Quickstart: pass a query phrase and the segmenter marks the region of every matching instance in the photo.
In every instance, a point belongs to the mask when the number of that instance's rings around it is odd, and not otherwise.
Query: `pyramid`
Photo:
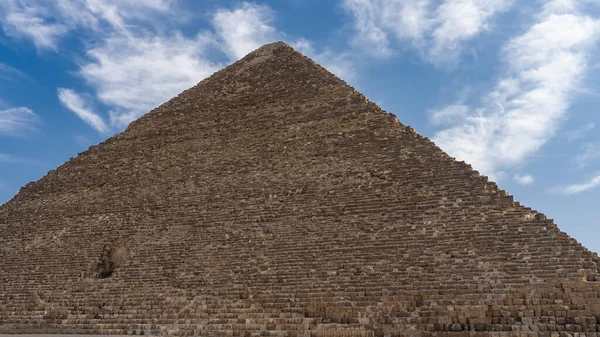
[[[357,336],[598,336],[600,329],[600,282],[598,256],[584,248],[539,212],[523,206],[468,165],[453,158],[370,101],[347,84],[283,42],[263,46],[131,123],[126,130],[64,163],[38,181],[24,186],[17,195],[0,208],[0,333],[138,334],[194,336]]]

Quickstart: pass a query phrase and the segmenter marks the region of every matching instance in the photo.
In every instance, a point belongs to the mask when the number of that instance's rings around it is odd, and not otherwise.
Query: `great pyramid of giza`
[[[0,209],[0,333],[197,335],[204,336],[317,336],[321,337],[430,336],[597,336],[600,326],[600,283],[598,256],[573,240],[544,215],[521,205],[468,165],[455,160],[322,67],[282,42],[266,45],[187,90],[129,125],[125,131],[78,155],[35,183],[30,183]]]

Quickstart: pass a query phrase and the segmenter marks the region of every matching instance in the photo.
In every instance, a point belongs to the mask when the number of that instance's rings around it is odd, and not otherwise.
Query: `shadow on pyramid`
[[[379,108],[347,84],[283,42],[265,45],[138,119],[123,132],[73,158],[35,183],[30,183],[0,209],[0,333],[197,335],[204,336],[317,336],[321,337],[430,336],[595,336],[600,329],[600,283],[598,257],[564,233],[542,214],[522,206],[464,162],[457,162],[432,143]]]

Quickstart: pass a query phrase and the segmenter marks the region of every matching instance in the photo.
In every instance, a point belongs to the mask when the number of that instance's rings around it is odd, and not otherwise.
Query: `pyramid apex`
[[[278,41],[270,43],[263,45],[263,47],[265,46],[274,45],[279,46],[283,46],[292,47],[289,44],[282,40]]]
[[[287,47],[292,48],[289,44],[282,40],[274,42],[265,44],[259,48],[259,50],[263,48],[276,47]]]
[[[295,49],[284,41],[275,41],[277,42],[268,43],[263,45],[257,49],[249,53],[248,55],[258,54],[262,55],[271,54],[276,50],[277,50],[285,48]]]

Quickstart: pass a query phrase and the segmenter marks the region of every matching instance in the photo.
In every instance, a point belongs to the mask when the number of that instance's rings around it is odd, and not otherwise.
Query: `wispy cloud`
[[[581,139],[585,137],[585,135],[595,128],[595,124],[593,123],[589,123],[585,125],[574,130],[567,131],[566,134],[567,139],[570,141]]]
[[[99,132],[105,132],[109,130],[103,119],[91,109],[77,93],[71,89],[59,88],[58,91],[58,97],[61,103],[67,108],[72,111],[80,118]]]
[[[265,44],[287,38],[286,34],[276,29],[274,25],[275,13],[271,8],[265,5],[255,5],[247,2],[243,2],[233,9],[222,8],[216,11],[213,17],[212,22],[215,32],[215,43],[221,46],[222,51],[226,53],[231,60],[236,60]],[[356,76],[356,70],[349,54],[345,52],[337,53],[329,49],[317,50],[312,42],[303,38],[291,38],[290,44],[299,51],[310,57],[327,69],[338,76],[348,81],[354,80]]]
[[[431,46],[428,50],[429,59],[436,63],[452,62],[456,62],[460,54],[463,43],[471,39],[488,30],[490,25],[490,19],[496,15],[505,12],[512,6],[515,0],[445,0],[436,10],[432,19],[434,28],[431,34]]]
[[[19,38],[30,38],[38,49],[56,49],[58,40],[62,35],[68,31],[68,27],[61,23],[52,20],[52,13],[46,6],[39,6],[34,2],[26,2],[15,0],[5,0],[0,3],[0,13],[3,17],[2,23],[2,27],[6,34]]]
[[[75,2],[59,0],[55,2],[35,1],[29,3],[31,7],[12,1],[2,7],[7,17],[25,16],[47,26],[46,30],[52,30],[54,26],[61,26],[60,34],[52,34],[52,38],[35,35],[28,35],[38,48],[55,49],[60,38],[75,29],[85,33],[86,40],[82,41],[87,48],[86,57],[79,59],[80,69],[79,74],[96,92],[98,101],[110,107],[110,127],[122,127],[159,104],[218,70],[220,64],[209,61],[204,53],[210,48],[217,46],[215,39],[211,34],[203,33],[190,37],[183,35],[176,29],[167,29],[163,26],[170,21],[175,1],[167,0],[136,1],[132,0],[87,0]],[[92,111],[74,91],[60,88],[59,95],[62,103],[98,131],[103,132],[110,128],[100,115]],[[5,18],[3,22],[5,31],[11,27],[23,33],[27,28],[10,26],[12,21]]]
[[[89,61],[82,64],[80,74],[96,91],[100,101],[113,108],[110,112],[110,121],[113,126],[122,127],[161,103],[198,82],[224,66],[209,56],[216,50],[221,50],[233,61],[280,35],[271,24],[275,13],[268,6],[243,3],[232,9],[219,8],[210,18],[214,31],[204,30],[191,37],[180,33],[176,30],[170,33],[164,33],[159,29],[140,26],[127,15],[127,10],[118,11],[110,21],[116,28],[114,32],[88,51]]]
[[[557,190],[563,194],[567,195],[571,195],[580,193],[594,188],[600,185],[600,173],[589,180],[583,183],[570,185],[565,187],[556,189]]]
[[[534,182],[534,179],[532,175],[528,174],[515,174],[514,177],[515,180],[518,184],[523,185],[525,186],[530,185]]]
[[[3,19],[4,30],[17,31],[31,38],[38,48],[55,49],[60,38],[76,29],[85,36],[86,55],[78,60],[80,67],[78,74],[96,92],[97,100],[109,108],[108,122],[104,122],[101,114],[95,113],[74,92],[67,89],[58,90],[61,102],[98,131],[103,132],[111,128],[120,128],[182,91],[197,83],[222,67],[224,63],[215,60],[215,55],[225,54],[229,61],[235,61],[263,44],[284,38],[285,34],[273,27],[275,12],[267,6],[243,2],[231,8],[220,8],[208,15],[210,27],[193,35],[181,32],[173,13],[180,13],[175,0],[151,0],[145,1],[123,0],[84,0],[75,2],[64,0],[52,2],[37,0],[27,4],[11,0],[2,6],[5,16],[23,16],[47,26],[46,30],[56,33],[44,35],[25,34],[26,29],[23,25],[15,26],[14,21]],[[347,78],[352,76],[352,67],[347,59],[328,50],[318,52],[305,40],[304,51],[310,51],[317,60],[322,61],[336,73]]]
[[[595,159],[600,158],[600,143],[586,143],[582,145],[583,151],[575,157],[575,162],[579,168],[583,168],[587,166],[590,162]]]
[[[34,129],[39,120],[36,114],[31,109],[24,107],[18,107],[16,108],[12,108],[0,110],[0,135],[13,136],[19,136]]]
[[[218,36],[218,39],[224,42],[224,50],[231,60],[237,60],[264,44],[279,39],[281,35],[272,24],[275,14],[267,5],[258,5],[244,2],[235,9],[230,9],[222,8],[216,11],[213,17],[212,22]]]
[[[389,41],[395,38],[412,41],[418,45],[426,32],[430,29],[431,23],[429,17],[430,13],[430,0],[343,0],[343,5],[353,16],[355,29],[357,34],[354,38],[354,44],[369,53],[381,56],[389,56],[392,52]]]
[[[495,87],[483,100],[479,107],[470,107],[466,117],[455,119],[450,126],[436,133],[433,138],[440,147],[454,156],[471,164],[477,169],[488,175],[497,175],[503,168],[512,167],[523,162],[526,158],[539,150],[555,133],[570,105],[571,97],[582,85],[582,80],[588,67],[588,55],[595,47],[600,34],[600,21],[578,12],[565,12],[547,9],[555,7],[545,7],[544,14],[523,34],[508,41],[503,48],[507,75],[499,79]]]
[[[96,31],[105,32],[107,25],[113,30],[126,32],[130,29],[129,25],[134,21],[138,24],[147,23],[156,19],[157,13],[163,15],[162,20],[168,19],[169,13],[180,14],[173,5],[177,2],[174,0],[84,0],[80,1],[58,0],[55,5],[56,13],[62,18],[61,22],[69,22],[71,29],[82,27],[90,28]]]
[[[33,79],[31,77],[24,73],[19,70],[18,69],[6,64],[0,63],[0,79],[3,79],[17,81],[24,80],[33,82]]]
[[[455,104],[444,107],[438,110],[433,109],[429,111],[429,119],[432,124],[437,125],[447,125],[452,123],[458,119],[465,119],[469,114],[471,109],[467,105],[458,103],[460,104]]]
[[[122,127],[151,109],[216,71],[220,66],[208,60],[204,55],[211,42],[210,38],[201,35],[191,38],[176,34],[171,36],[156,36],[152,37],[138,36],[116,36],[108,38],[100,45],[88,51],[89,61],[81,66],[80,74],[97,92],[99,100],[113,108],[110,114],[110,122],[117,127]]]
[[[0,3],[0,14],[2,14],[2,27],[6,34],[15,37],[29,38],[39,50],[49,49],[56,50],[60,39],[73,30],[80,28],[86,28],[102,33],[109,25],[111,29],[126,30],[125,19],[132,19],[140,21],[154,20],[153,12],[168,13],[173,0],[151,0],[145,1],[123,0],[84,0],[75,2],[66,0],[47,1],[41,0],[24,1],[12,0],[5,0]]]
[[[380,56],[390,56],[394,50],[392,46],[395,41],[409,43],[420,51],[425,59],[438,65],[455,64],[462,51],[463,44],[489,29],[492,18],[498,14],[507,11],[515,1],[511,0],[445,0],[440,2],[427,0],[343,0],[343,6],[353,15],[355,32],[354,45],[367,52]]]

